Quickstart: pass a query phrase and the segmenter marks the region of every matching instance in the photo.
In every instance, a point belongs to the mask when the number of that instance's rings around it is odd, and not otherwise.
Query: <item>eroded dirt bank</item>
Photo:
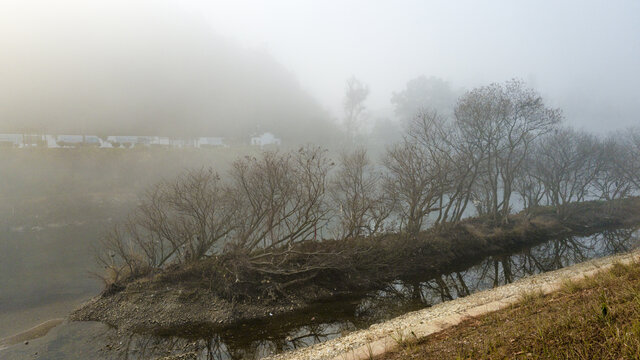
[[[378,272],[369,279],[354,279],[365,285],[353,289],[348,286],[356,281],[345,282],[335,281],[335,286],[331,286],[330,278],[324,282],[320,279],[301,284],[284,296],[273,299],[257,299],[233,302],[218,296],[210,283],[211,279],[202,282],[197,276],[179,277],[163,274],[136,280],[124,285],[118,291],[105,293],[93,299],[69,316],[73,320],[101,321],[119,328],[137,332],[164,335],[187,336],[201,332],[203,328],[209,329],[234,326],[241,322],[277,316],[302,310],[319,301],[348,296],[357,296],[360,292],[373,289],[386,281],[458,267],[507,250],[530,245],[564,234],[574,233],[589,234],[610,227],[630,225],[640,223],[640,199],[634,198],[617,202],[611,211],[608,203],[594,202],[575,204],[576,208],[568,219],[561,221],[555,216],[552,209],[542,209],[532,216],[516,215],[508,226],[492,227],[478,219],[470,219],[444,232],[425,232],[417,239],[410,239],[412,246],[397,268],[382,275]],[[397,235],[374,240],[387,252],[397,244],[406,244],[407,240]],[[366,273],[358,275],[366,277]]]

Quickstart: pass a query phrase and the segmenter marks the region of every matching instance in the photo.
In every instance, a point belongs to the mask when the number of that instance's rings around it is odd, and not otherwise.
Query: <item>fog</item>
[[[640,26],[637,21],[640,3],[625,0],[612,4],[579,1],[514,3],[505,1],[451,3],[411,1],[372,3],[364,1],[282,1],[265,3],[260,1],[56,1],[4,1],[0,13],[0,45],[4,51],[0,61],[0,130],[5,132],[40,131],[56,133],[169,134],[243,137],[252,132],[273,131],[287,139],[301,141],[326,141],[343,118],[342,106],[345,80],[354,74],[372,89],[367,101],[369,129],[376,119],[385,118],[396,121],[391,100],[393,93],[404,89],[407,82],[422,75],[440,78],[459,90],[520,77],[543,94],[549,103],[563,109],[568,123],[591,130],[601,131],[634,125],[640,112],[635,89],[640,77],[636,68],[640,53]]]
[[[341,87],[347,77],[354,74],[371,86],[370,107],[383,111],[391,106],[389,100],[393,92],[404,88],[406,82],[420,75],[441,77],[457,88],[470,88],[516,77],[524,79],[544,95],[549,102],[563,109],[569,124],[598,131],[634,125],[637,121],[640,110],[634,89],[640,78],[637,65],[640,54],[640,3],[632,1],[602,2],[598,1],[536,1],[522,2],[500,1],[397,1],[391,2],[341,1],[282,1],[265,5],[258,1],[240,1],[230,5],[210,4],[206,13],[215,29],[229,38],[266,48],[298,75],[305,87],[325,105],[339,113],[341,102]]]
[[[300,86],[294,76],[267,54],[259,50],[247,49],[217,36],[202,17],[190,14],[177,6],[165,4],[117,2],[79,2],[55,3],[15,3],[2,13],[1,45],[4,50],[0,65],[4,72],[0,88],[2,128],[6,132],[32,131],[52,133],[128,135],[217,136],[240,138],[259,131],[272,131],[290,141],[297,140],[310,141],[304,134],[311,124],[317,125],[313,135],[325,140],[331,129],[327,123],[328,115]]]
[[[331,167],[340,162],[339,151],[362,144],[361,165],[373,174],[385,166],[382,155],[392,152],[422,109],[437,110],[420,114],[440,125],[451,119],[456,103],[470,91],[493,83],[504,84],[512,80],[535,100],[540,93],[544,107],[564,131],[546,129],[539,134],[560,136],[553,144],[566,144],[561,136],[587,138],[595,148],[611,140],[603,136],[640,124],[640,109],[637,86],[640,82],[640,2],[555,1],[341,1],[281,0],[277,1],[133,0],[1,0],[0,9],[0,338],[54,317],[64,316],[103,287],[89,272],[98,268],[92,256],[97,243],[114,225],[124,220],[150,186],[163,179],[172,179],[186,169],[211,167],[223,174],[235,159],[260,158],[262,149],[282,148],[282,156],[302,156],[301,145],[311,143],[329,149],[326,161]],[[100,143],[50,144],[45,134],[54,139],[59,135],[94,135]],[[427,128],[425,143],[475,132],[443,128]],[[107,137],[122,135],[165,137],[151,144],[107,143]],[[629,154],[630,174],[625,194],[638,194],[640,164]],[[220,145],[207,147],[169,143],[169,139],[222,138]],[[621,145],[640,151],[640,135],[621,137]],[[38,146],[13,141],[23,134],[40,136]],[[252,137],[269,132],[275,137],[271,143],[253,143]],[[483,165],[485,159],[471,151],[469,158]],[[467,98],[467,117],[471,118],[472,102]],[[486,89],[477,92],[491,100]]]

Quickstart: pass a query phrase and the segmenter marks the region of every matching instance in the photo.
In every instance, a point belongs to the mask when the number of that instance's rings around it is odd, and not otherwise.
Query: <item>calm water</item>
[[[493,256],[458,271],[419,275],[413,281],[397,281],[389,284],[383,289],[357,299],[322,304],[302,313],[241,325],[236,328],[220,332],[200,328],[195,337],[160,337],[142,334],[123,334],[102,324],[89,322],[64,324],[51,331],[46,337],[32,341],[29,345],[20,344],[0,352],[0,357],[4,359],[22,359],[44,354],[50,359],[87,358],[104,359],[144,359],[195,350],[201,359],[255,359],[271,354],[306,346],[334,338],[351,331],[369,326],[406,312],[431,306],[438,303],[511,282],[526,276],[554,270],[591,259],[628,251],[637,247],[640,242],[640,232],[636,229],[618,229],[606,231],[589,236],[572,236],[551,240],[532,247],[497,256]]]
[[[108,201],[86,199],[86,201],[67,200],[63,197],[54,201],[46,198],[37,200],[25,199],[19,207],[15,200],[9,201],[0,198],[0,339],[25,330],[53,317],[63,317],[84,301],[100,291],[104,285],[90,272],[100,272],[96,265],[93,248],[106,230],[111,228],[127,211],[133,205],[132,201],[117,201],[112,199]]]

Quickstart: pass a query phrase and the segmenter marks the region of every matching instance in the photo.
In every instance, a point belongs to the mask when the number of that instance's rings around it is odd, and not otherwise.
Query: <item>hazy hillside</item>
[[[168,13],[151,4],[120,7],[79,2],[63,16],[49,11],[54,5],[43,5],[42,9],[17,11],[20,16],[4,19],[0,14],[0,33],[12,36],[0,36],[0,47],[13,56],[0,58],[1,79],[0,88],[0,132],[45,131],[49,133],[73,133],[163,135],[201,135],[235,137],[245,137],[256,131],[272,131],[285,140],[307,141],[329,138],[334,128],[329,122],[327,113],[301,88],[294,76],[265,52],[245,49],[215,35],[203,18],[183,11]]]

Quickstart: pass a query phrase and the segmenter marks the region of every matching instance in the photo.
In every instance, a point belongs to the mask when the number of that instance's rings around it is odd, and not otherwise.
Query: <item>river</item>
[[[18,344],[0,351],[0,357],[4,359],[36,358],[46,353],[46,359],[92,358],[97,359],[146,359],[192,351],[201,359],[254,359],[332,339],[357,329],[361,329],[404,313],[512,282],[523,277],[557,269],[592,259],[629,251],[636,248],[640,242],[640,232],[636,229],[611,229],[588,236],[567,236],[550,240],[527,248],[514,249],[509,253],[488,257],[473,264],[460,264],[458,268],[434,274],[416,274],[415,278],[394,281],[382,289],[353,298],[319,304],[302,312],[244,324],[222,331],[204,328],[190,329],[175,336],[155,336],[147,334],[124,333],[100,323],[88,322],[67,322],[55,328],[43,338],[32,340],[28,345]]]

